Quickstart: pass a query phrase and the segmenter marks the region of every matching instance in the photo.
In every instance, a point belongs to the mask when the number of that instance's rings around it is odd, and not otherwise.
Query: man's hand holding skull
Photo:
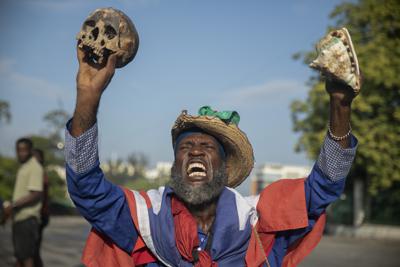
[[[76,80],[77,82],[77,101],[71,128],[71,134],[76,137],[82,134],[96,122],[97,111],[102,93],[106,88],[112,79],[115,72],[115,68],[120,68],[131,62],[137,52],[139,40],[137,32],[131,20],[121,11],[112,8],[96,9],[84,22],[80,31],[77,36],[78,43],[77,48],[77,55],[79,63],[79,68]]]

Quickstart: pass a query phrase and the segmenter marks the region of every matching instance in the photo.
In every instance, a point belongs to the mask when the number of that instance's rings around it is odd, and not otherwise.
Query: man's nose
[[[196,145],[194,146],[193,146],[189,152],[189,155],[192,156],[200,156],[204,155],[204,152],[201,146]]]

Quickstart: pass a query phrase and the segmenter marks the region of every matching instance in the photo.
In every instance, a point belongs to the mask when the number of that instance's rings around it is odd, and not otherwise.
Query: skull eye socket
[[[117,34],[116,30],[114,28],[109,25],[108,25],[106,26],[105,27],[105,32],[104,32],[108,39],[110,40],[114,38]]]
[[[85,25],[92,27],[95,27],[96,23],[94,20],[87,20],[89,21],[85,21]]]
[[[94,30],[93,28],[92,34],[94,38],[94,40],[98,40],[97,39],[99,32],[99,30],[97,26]]]

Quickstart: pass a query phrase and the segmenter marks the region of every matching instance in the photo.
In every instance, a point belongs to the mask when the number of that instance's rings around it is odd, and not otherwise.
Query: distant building
[[[155,168],[151,169],[145,171],[145,177],[150,180],[160,179],[167,180],[170,176],[172,164],[171,162],[157,162]]]
[[[266,186],[280,179],[284,178],[288,178],[290,179],[307,177],[311,171],[312,167],[308,166],[285,165],[281,164],[274,164],[268,163],[260,166],[253,171],[254,175],[251,178],[251,185],[250,190],[251,195],[256,195],[260,193]]]
[[[111,173],[114,175],[120,175],[125,174],[130,177],[134,175],[135,173],[135,168],[132,163],[121,161],[108,161],[100,164],[101,168],[105,173]]]

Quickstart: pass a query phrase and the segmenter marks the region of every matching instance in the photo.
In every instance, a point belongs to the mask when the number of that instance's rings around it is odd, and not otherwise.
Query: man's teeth
[[[201,163],[192,163],[188,165],[187,172],[189,175],[189,177],[198,176],[206,177],[206,170],[205,166]]]
[[[205,177],[206,175],[206,173],[204,172],[193,172],[189,174],[189,177],[200,177],[198,176]]]

